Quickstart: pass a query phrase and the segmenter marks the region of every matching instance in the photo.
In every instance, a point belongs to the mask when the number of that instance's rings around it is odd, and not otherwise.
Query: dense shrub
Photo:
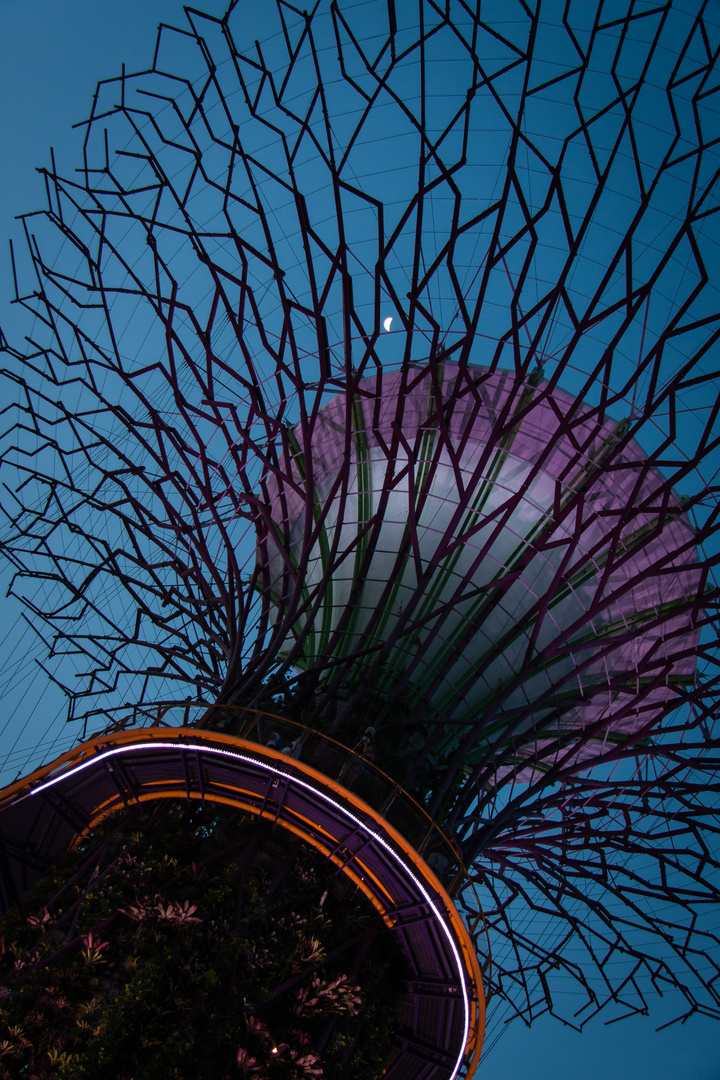
[[[393,1012],[392,963],[375,914],[364,899],[316,853],[282,832],[230,809],[158,803],[151,811],[108,820],[6,917],[0,929],[0,1078],[51,1077],[61,1080],[221,1080],[302,1080],[323,1077],[377,1080],[391,1038]]]

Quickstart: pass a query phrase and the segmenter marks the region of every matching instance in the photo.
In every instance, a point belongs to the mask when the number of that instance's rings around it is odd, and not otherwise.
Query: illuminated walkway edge
[[[113,811],[161,798],[185,798],[232,805],[279,824],[323,853],[364,892],[380,914],[406,959],[407,975],[397,1008],[402,1031],[387,1062],[386,1077],[451,1080],[461,1074],[471,1077],[479,1056],[484,1026],[484,1003],[479,964],[468,932],[448,893],[426,862],[382,816],[355,794],[306,763],[244,739],[193,728],[153,728],[103,736],[84,744],[0,792],[0,899],[6,908],[82,835]]]

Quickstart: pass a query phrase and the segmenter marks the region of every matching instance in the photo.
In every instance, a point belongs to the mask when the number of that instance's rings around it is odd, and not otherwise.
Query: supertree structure
[[[6,411],[7,541],[14,586],[49,648],[48,671],[66,690],[77,737],[144,731],[172,743],[167,724],[269,742],[324,772],[322,743],[353,752],[332,775],[359,794],[379,769],[424,806],[447,846],[423,850],[472,922],[488,993],[501,1016],[561,1015],[557,991],[571,983],[583,996],[563,1019],[579,1026],[604,1007],[611,1016],[647,1010],[648,991],[673,991],[678,1015],[719,1014],[717,940],[705,915],[718,900],[716,687],[718,512],[717,228],[719,23],[710,4],[318,2],[308,13],[280,0],[271,12],[236,3],[222,18],[188,9],[186,29],[161,29],[152,69],[100,83],[87,124],[83,168],[72,178],[47,169],[48,209],[25,219],[33,281],[18,267],[18,299],[36,318],[26,351],[8,350],[16,403]],[[453,856],[468,867],[469,878],[454,877]]]

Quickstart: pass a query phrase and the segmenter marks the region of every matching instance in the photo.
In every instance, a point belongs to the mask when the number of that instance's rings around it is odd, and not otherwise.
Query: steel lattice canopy
[[[384,1075],[395,1080],[452,1080],[465,1064],[470,1075],[479,1056],[484,1026],[484,1002],[480,970],[470,936],[453,903],[432,870],[392,826],[362,800],[314,768],[277,751],[235,737],[184,728],[147,730],[107,736],[88,742],[0,793],[1,899],[5,907],[37,880],[41,873],[110,812],[161,798],[186,798],[232,805],[279,824],[319,850],[359,887],[376,908],[405,957],[406,971],[397,1009],[398,1033]]]
[[[10,587],[45,643],[49,673],[68,696],[76,735],[144,723],[157,706],[197,700],[277,711],[353,745],[367,722],[376,725],[378,746],[459,842],[480,892],[494,948],[493,994],[525,1022],[549,1011],[580,1027],[599,1011],[646,1014],[656,990],[679,1002],[680,1016],[720,1015],[720,967],[712,914],[720,897],[717,853],[719,546],[718,430],[720,41],[716,4],[634,3],[502,4],[325,0],[306,13],[283,1],[233,4],[222,18],[189,7],[184,28],[162,27],[150,69],[101,82],[87,121],[81,171],[53,162],[45,171],[47,208],[26,218],[27,262],[14,265],[18,301],[32,319],[26,345],[10,351],[2,459],[12,497],[6,549],[16,573]],[[333,482],[329,459],[341,445],[327,420],[344,411],[346,456]],[[15,742],[26,761],[59,751],[28,746],[25,732]],[[46,737],[54,747],[69,731],[53,721]]]

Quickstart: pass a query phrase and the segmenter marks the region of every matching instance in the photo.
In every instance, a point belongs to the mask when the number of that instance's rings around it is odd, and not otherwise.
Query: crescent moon
[[[383,323],[384,331],[389,331],[394,317],[386,317]]]

